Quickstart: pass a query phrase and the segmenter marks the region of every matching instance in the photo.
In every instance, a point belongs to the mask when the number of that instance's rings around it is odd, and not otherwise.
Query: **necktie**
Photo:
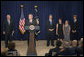
[[[52,21],[50,21],[50,25],[52,25]]]

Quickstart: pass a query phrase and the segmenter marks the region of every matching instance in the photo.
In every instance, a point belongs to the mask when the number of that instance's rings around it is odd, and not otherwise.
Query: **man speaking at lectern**
[[[28,15],[28,20],[26,20],[25,25],[26,26],[34,25],[35,27],[37,25],[36,20],[33,19],[33,15],[31,14]],[[30,34],[27,35],[31,34],[29,32],[29,30],[25,30]],[[28,38],[28,46],[29,44],[29,36]],[[34,40],[34,42],[35,42],[35,41]]]
[[[36,51],[36,47],[35,36],[35,32],[37,29],[36,28],[37,24],[36,20],[33,19],[33,15],[31,14],[28,15],[28,20],[26,20],[25,27],[26,31],[28,31],[29,35],[28,39],[29,37],[28,42],[28,53],[27,51],[28,54],[26,55],[31,56],[36,56],[37,55]]]

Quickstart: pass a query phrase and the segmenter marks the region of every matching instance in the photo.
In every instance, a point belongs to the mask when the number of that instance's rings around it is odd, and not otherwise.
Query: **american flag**
[[[23,12],[23,6],[21,9],[21,15],[19,23],[19,29],[22,34],[24,34],[25,30],[24,28],[25,22],[25,20]]]

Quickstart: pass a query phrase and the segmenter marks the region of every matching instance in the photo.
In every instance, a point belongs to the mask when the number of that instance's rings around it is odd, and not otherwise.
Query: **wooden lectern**
[[[36,29],[37,30],[40,29],[36,27],[39,27],[32,24],[30,25],[25,27],[27,31],[28,29],[30,33],[29,38],[29,45],[27,55],[30,56],[37,56],[36,48],[35,43],[35,38],[34,40],[35,36],[34,38],[35,34],[34,34]]]
[[[28,56],[36,56],[37,54],[36,53],[36,49],[35,45],[34,36],[35,26],[34,25],[30,25],[29,28],[30,35],[29,38],[29,43],[28,52]]]

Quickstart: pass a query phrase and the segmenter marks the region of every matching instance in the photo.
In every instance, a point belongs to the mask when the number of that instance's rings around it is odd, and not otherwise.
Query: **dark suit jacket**
[[[70,50],[70,54],[72,55],[76,55],[77,53],[77,47],[71,47]]]
[[[53,54],[51,53],[56,52],[55,56],[59,53],[61,49],[58,47],[54,47],[56,48],[50,49],[49,54],[51,57],[52,55]]]
[[[76,23],[72,22],[72,30],[76,30],[78,33],[79,27],[79,22],[78,21],[74,22]]]
[[[3,31],[7,32],[5,33],[10,33],[11,34],[14,29],[14,24],[12,20],[10,20],[10,26],[8,23],[7,18],[3,23]]]
[[[71,55],[70,50],[70,48],[65,48],[64,51],[63,51],[58,54],[64,56]]]
[[[50,34],[53,39],[55,35],[55,23],[53,19],[52,22],[52,26],[50,23],[49,18],[46,23],[47,23],[46,27],[47,31],[47,36],[49,39]],[[48,30],[50,29],[54,29],[52,32]]]
[[[37,21],[33,19],[31,24],[28,19],[27,21],[26,19],[25,26],[32,25],[37,25],[36,22]]]
[[[27,21],[26,19],[25,26],[29,26],[32,25],[37,26],[36,20],[33,19],[31,24],[29,21],[29,18]],[[28,31],[30,30],[25,30]]]
[[[77,54],[78,56],[83,55],[83,47],[78,47],[77,50]]]
[[[47,25],[47,30],[51,29],[55,29],[55,23],[53,19],[52,21],[52,25],[50,25],[50,22],[48,18]]]
[[[28,18],[25,22],[25,26],[36,25],[37,26],[36,20],[33,19],[32,23],[29,22],[29,20]],[[29,35],[30,33],[29,32],[31,31],[27,30],[26,31],[26,32],[28,35],[27,39],[28,38],[29,40]],[[29,41],[28,40],[28,42],[29,42]]]

